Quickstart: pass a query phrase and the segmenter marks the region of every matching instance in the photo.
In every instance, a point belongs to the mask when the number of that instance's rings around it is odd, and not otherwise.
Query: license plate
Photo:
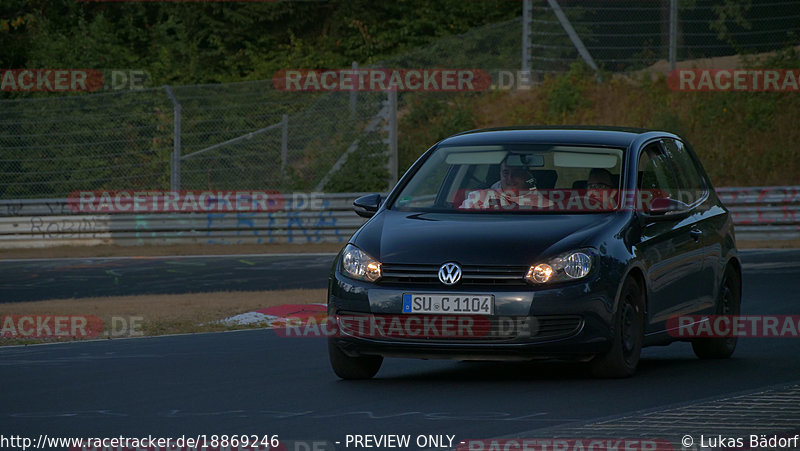
[[[403,313],[442,314],[460,314],[489,315],[493,314],[494,300],[494,296],[485,294],[403,294]]]

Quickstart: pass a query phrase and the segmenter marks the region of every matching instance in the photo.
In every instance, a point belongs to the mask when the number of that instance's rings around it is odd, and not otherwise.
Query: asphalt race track
[[[167,437],[204,434],[278,434],[281,440],[320,440],[344,450],[346,434],[456,434],[456,441],[500,437],[551,437],[560,432],[582,436],[645,436],[678,442],[685,433],[784,433],[800,428],[800,342],[798,338],[742,338],[733,359],[721,361],[698,361],[686,342],[645,350],[637,375],[626,380],[594,380],[577,364],[503,364],[388,359],[373,381],[338,381],[328,366],[325,340],[317,338],[283,338],[266,329],[235,332],[0,348],[0,430],[1,434],[102,437],[153,435]],[[800,300],[800,251],[750,251],[742,254],[745,265],[743,314],[797,314]],[[207,258],[205,266],[175,266],[203,276],[203,289],[231,289],[223,277],[210,278],[216,264],[220,273],[234,274],[249,289],[280,287],[281,271],[246,272],[223,257]],[[5,282],[37,265],[2,265],[4,298],[18,295],[17,301],[56,296],[48,290],[59,281],[58,262],[49,261],[37,273],[55,280],[32,288],[19,281],[10,289]],[[323,285],[331,256],[295,256],[289,262],[313,262],[322,274],[295,284],[309,287]],[[112,268],[129,277],[153,277],[135,261],[119,260]],[[252,267],[276,265],[272,257],[237,257],[256,262]],[[99,266],[87,262],[86,274],[98,274]],[[179,288],[172,282],[164,282],[159,289]],[[167,259],[156,259],[161,268],[168,267]]]

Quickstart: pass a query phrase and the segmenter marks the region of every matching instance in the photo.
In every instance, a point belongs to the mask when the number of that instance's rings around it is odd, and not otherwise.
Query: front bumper
[[[615,302],[618,283],[612,283],[595,274],[585,280],[546,287],[522,285],[516,286],[477,286],[446,288],[442,286],[420,285],[387,286],[354,280],[334,271],[329,284],[328,311],[329,316],[349,318],[364,316],[372,318],[395,318],[406,319],[416,315],[424,320],[428,315],[403,314],[403,293],[492,293],[495,298],[494,315],[477,318],[488,326],[486,334],[443,336],[434,334],[425,336],[396,334],[349,334],[346,327],[340,327],[341,333],[331,339],[347,355],[380,355],[391,357],[437,358],[467,360],[587,359],[608,350],[613,335]],[[515,328],[508,325],[521,323],[534,324],[534,328]]]

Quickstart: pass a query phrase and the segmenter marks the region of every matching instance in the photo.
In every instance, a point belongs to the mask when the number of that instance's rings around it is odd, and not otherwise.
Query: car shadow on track
[[[544,361],[540,362],[476,362],[467,361],[453,363],[443,368],[439,364],[436,369],[428,369],[416,364],[413,370],[408,368],[399,373],[396,366],[390,364],[375,377],[375,381],[396,382],[404,381],[409,382],[424,381],[428,383],[438,381],[480,382],[505,381],[539,381],[594,380],[588,363]],[[729,360],[705,361],[690,357],[642,358],[637,371],[631,379],[646,379],[650,382],[660,380],[669,381],[690,374],[734,374],[739,370],[749,372],[758,369],[757,363],[735,358]]]

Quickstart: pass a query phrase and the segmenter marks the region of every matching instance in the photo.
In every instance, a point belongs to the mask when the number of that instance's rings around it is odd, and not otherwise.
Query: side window
[[[414,177],[403,191],[413,193],[413,196],[403,196],[397,199],[395,206],[402,207],[430,208],[435,205],[438,194],[446,187],[444,183],[452,183],[454,175],[455,166],[449,165],[437,165],[433,170],[429,171],[426,177]]]
[[[654,197],[678,198],[678,187],[677,182],[674,176],[674,171],[668,155],[664,152],[659,143],[651,143],[643,149],[638,162],[638,176],[637,185],[640,190],[647,191]]]
[[[473,190],[485,188],[489,184],[486,180],[488,176],[490,165],[468,165],[455,165],[451,166],[451,170],[452,174],[445,179],[442,186],[442,190],[439,194],[440,198],[436,205],[448,204],[457,206],[461,204],[467,192]]]
[[[663,143],[665,151],[673,163],[679,190],[676,194],[675,198],[687,204],[692,204],[703,197],[705,193],[705,187],[701,176],[691,156],[682,142],[671,139],[664,139]]]

